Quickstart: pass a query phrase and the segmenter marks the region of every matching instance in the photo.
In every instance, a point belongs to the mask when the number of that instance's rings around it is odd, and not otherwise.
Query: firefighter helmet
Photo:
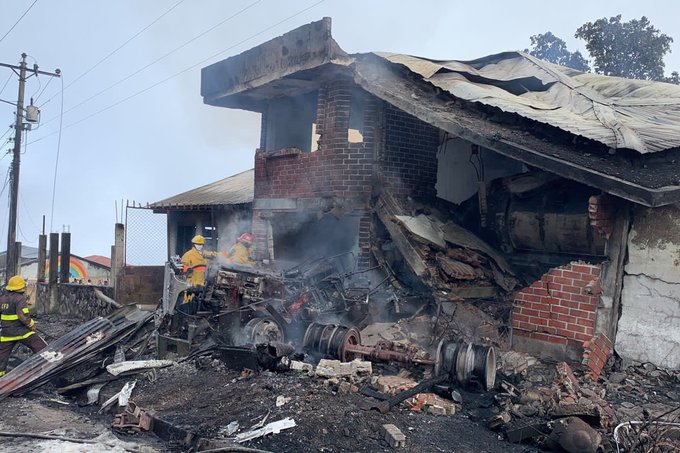
[[[9,279],[6,289],[9,291],[15,291],[19,292],[25,290],[26,286],[26,282],[25,282],[24,278],[19,275],[15,275]]]
[[[197,235],[192,238],[192,243],[195,244],[204,245],[205,243],[205,238],[201,235]]]
[[[238,241],[247,244],[251,244],[254,242],[255,238],[253,234],[245,232],[240,237],[239,235]]]

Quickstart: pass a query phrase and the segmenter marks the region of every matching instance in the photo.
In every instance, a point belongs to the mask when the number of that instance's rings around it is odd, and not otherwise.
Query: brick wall
[[[275,156],[261,149],[256,152],[255,161],[255,198],[312,198],[317,197],[366,198],[370,195],[373,170],[373,152],[377,100],[371,96],[364,112],[363,143],[348,143],[348,132],[352,91],[356,89],[352,81],[333,81],[319,90],[317,105],[317,131],[321,136],[317,151],[306,153],[279,153]]]
[[[559,344],[580,347],[584,341],[590,340],[593,336],[596,316],[596,307],[599,290],[600,265],[577,262],[573,262],[568,265],[552,269],[539,280],[516,294],[512,315],[513,335],[531,338]]]
[[[436,196],[435,186],[437,175],[437,152],[439,144],[439,131],[434,127],[386,103],[384,117],[384,149],[381,156],[380,163],[383,182],[395,195]]]

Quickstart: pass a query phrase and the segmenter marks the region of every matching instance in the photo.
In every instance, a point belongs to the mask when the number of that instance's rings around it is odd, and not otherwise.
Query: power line
[[[201,65],[234,48],[302,14],[324,2],[326,0],[321,0],[272,25],[244,39],[233,45],[228,47],[193,65],[151,85],[116,102],[89,115],[79,120],[64,126],[63,129],[66,129],[81,123],[89,119],[121,104],[158,86]],[[52,132],[29,143],[32,144],[40,141],[58,133]],[[61,135],[61,125],[59,133]]]
[[[39,0],[34,0],[33,2],[28,8],[8,31],[0,38],[0,42],[2,42],[5,38],[18,24],[23,18],[33,7],[37,2]]]
[[[97,62],[92,66],[74,79],[74,80],[63,88],[67,89],[84,77],[97,67],[116,53],[132,41],[151,27],[186,0],[180,0],[146,26],[129,38],[119,46]],[[54,96],[52,96],[39,107],[41,107],[51,101]],[[48,121],[51,121],[55,118],[53,118]]]
[[[263,0],[257,0],[252,3],[199,34],[149,63],[126,76],[75,105],[66,110],[63,114],[67,114],[72,111],[94,99],[138,74],[193,42],[238,16],[262,1]],[[55,120],[58,117],[53,117],[43,123],[43,126]]]
[[[74,79],[74,80],[64,87],[64,89],[67,89],[89,73],[120,50],[137,37],[143,33],[176,8],[186,0],[180,0],[142,29],[131,37],[118,47],[100,60],[87,70],[83,73]]]
[[[11,78],[13,74],[11,73],[10,73],[7,80],[6,81],[3,86],[1,90],[0,88],[0,96],[4,90],[8,84],[11,79]]]

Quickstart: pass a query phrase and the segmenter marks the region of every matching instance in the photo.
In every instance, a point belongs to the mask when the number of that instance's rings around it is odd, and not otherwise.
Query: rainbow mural
[[[88,273],[86,265],[78,259],[70,256],[69,269],[69,275],[71,279],[76,280],[81,280],[86,281],[88,277]],[[47,280],[49,273],[49,259],[46,264],[45,271],[45,276]],[[59,256],[58,263],[59,263],[58,272],[59,273],[61,269],[61,261]]]

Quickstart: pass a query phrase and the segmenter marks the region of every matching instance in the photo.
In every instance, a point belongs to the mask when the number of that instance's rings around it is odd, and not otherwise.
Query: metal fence
[[[154,213],[152,209],[140,206],[128,205],[126,209],[125,228],[125,264],[129,266],[158,265],[163,265],[167,259],[167,215],[163,213]]]

